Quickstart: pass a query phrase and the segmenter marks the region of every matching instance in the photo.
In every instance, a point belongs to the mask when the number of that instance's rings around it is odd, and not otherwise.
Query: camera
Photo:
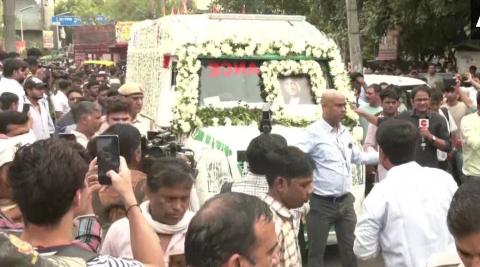
[[[461,79],[460,77],[461,82],[461,86],[464,87],[470,87],[473,85],[469,82],[465,82],[469,79],[467,75],[461,75]]]
[[[147,161],[151,159],[160,158],[174,157],[182,159],[186,161],[194,171],[196,167],[196,163],[194,157],[194,153],[192,150],[185,147],[179,142],[177,141],[176,136],[167,130],[162,131],[147,131],[147,137],[142,137],[142,149],[143,159]]]

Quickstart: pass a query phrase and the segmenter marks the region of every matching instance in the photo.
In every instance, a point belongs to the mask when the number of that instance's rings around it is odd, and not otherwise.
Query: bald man
[[[349,129],[340,124],[346,112],[346,101],[344,96],[336,90],[327,90],[322,96],[321,102],[323,113],[322,118],[308,127],[302,140],[297,146],[310,155],[315,164],[314,177],[314,189],[310,199],[311,210],[307,219],[309,242],[309,266],[324,267],[324,254],[330,227],[335,226],[342,266],[347,267],[356,266],[356,260],[353,252],[354,234],[356,222],[356,216],[353,205],[354,198],[350,191],[352,180],[352,164],[376,164],[378,160],[378,152],[364,152],[357,146],[353,144],[353,140]]]

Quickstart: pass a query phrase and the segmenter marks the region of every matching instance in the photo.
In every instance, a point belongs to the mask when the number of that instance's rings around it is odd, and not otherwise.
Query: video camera
[[[193,150],[184,147],[181,143],[177,141],[176,136],[167,130],[162,131],[147,131],[147,137],[142,137],[142,150],[143,158],[149,160],[147,159],[159,158],[176,157],[185,160],[195,171],[196,165]]]
[[[264,134],[270,134],[270,133],[272,129],[272,112],[270,108],[270,104],[268,103],[267,103],[263,106],[262,111],[262,116],[259,125],[259,131]]]

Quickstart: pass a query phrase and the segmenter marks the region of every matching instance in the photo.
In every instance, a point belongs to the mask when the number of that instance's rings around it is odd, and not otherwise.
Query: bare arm
[[[361,117],[362,117],[370,123],[376,126],[378,126],[378,117],[374,115],[368,114],[370,113],[365,112],[358,108],[354,108],[356,109],[352,109]]]
[[[112,187],[118,192],[121,197],[126,209],[128,209],[127,216],[130,226],[131,247],[134,258],[148,266],[164,267],[164,254],[160,244],[159,238],[149,225],[141,213],[136,201],[131,182],[131,175],[124,158],[121,156],[120,173],[118,174],[113,171],[109,171],[108,175],[112,180]]]
[[[468,77],[467,83],[468,82],[470,82],[478,91],[480,88],[480,83],[476,82],[473,78],[471,74],[469,72]]]
[[[460,100],[465,103],[465,105],[469,108],[475,107],[473,102],[469,96],[468,92],[467,92],[460,90],[459,89],[458,95],[460,96]]]

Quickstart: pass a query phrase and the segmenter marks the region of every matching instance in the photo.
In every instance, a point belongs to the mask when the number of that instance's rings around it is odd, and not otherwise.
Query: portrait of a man
[[[314,104],[311,93],[311,86],[309,81],[306,75],[299,76],[295,76],[279,77],[279,80],[281,88],[280,93],[283,98],[286,105],[310,104]]]

